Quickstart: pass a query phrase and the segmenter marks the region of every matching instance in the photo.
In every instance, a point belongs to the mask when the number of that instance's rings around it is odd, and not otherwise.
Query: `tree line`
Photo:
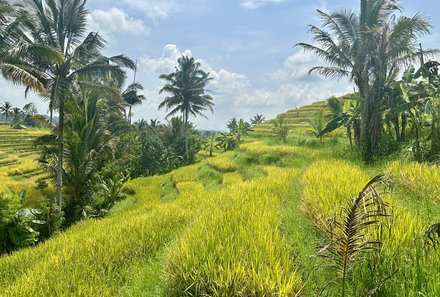
[[[35,242],[37,232],[42,240],[62,227],[67,227],[83,218],[103,216],[123,195],[121,191],[123,183],[130,178],[167,172],[179,166],[194,162],[197,151],[201,148],[200,136],[190,121],[190,117],[203,116],[206,110],[213,111],[213,99],[208,93],[205,87],[212,78],[193,57],[182,56],[178,59],[175,71],[159,76],[165,83],[159,93],[168,95],[158,107],[167,111],[166,123],[162,124],[155,120],[132,123],[132,108],[147,99],[141,93],[143,86],[135,80],[127,86],[127,71],[136,71],[136,62],[122,54],[108,57],[103,54],[107,42],[96,32],[87,32],[87,0],[26,0],[18,2],[0,0],[0,72],[3,78],[15,84],[26,86],[26,92],[33,91],[48,103],[49,123],[53,124],[53,115],[56,111],[59,119],[51,134],[38,138],[35,143],[42,151],[38,161],[53,177],[56,187],[56,193],[52,193],[44,180],[37,185],[46,201],[37,209],[29,209],[24,206],[25,193],[4,200],[0,208],[9,214],[0,223],[0,236],[3,247],[2,252]],[[10,102],[4,104],[6,119],[10,114],[12,108]]]
[[[338,107],[336,101],[329,102],[336,116],[324,132],[330,131],[337,126],[345,126],[350,139],[361,150],[363,159],[368,163],[387,152],[394,143],[390,139],[400,142],[405,142],[409,133],[414,141],[411,145],[416,159],[423,159],[422,137],[426,137],[430,150],[427,159],[439,158],[438,87],[438,62],[430,61],[439,51],[435,49],[423,49],[419,43],[419,38],[430,33],[432,28],[428,19],[419,13],[411,17],[402,16],[402,9],[397,0],[361,0],[359,12],[346,9],[335,10],[329,13],[317,9],[322,26],[309,25],[309,31],[313,36],[313,43],[298,43],[297,46],[316,55],[323,60],[324,65],[314,67],[309,71],[330,78],[347,78],[356,85],[356,92]],[[410,65],[420,65],[416,72],[415,67]],[[422,130],[430,135],[421,135]],[[422,127],[430,127],[429,132]]]

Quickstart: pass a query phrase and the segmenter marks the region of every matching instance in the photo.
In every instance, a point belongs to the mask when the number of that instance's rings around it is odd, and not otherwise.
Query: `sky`
[[[360,2],[356,0],[151,0],[89,0],[87,4],[89,11],[89,29],[100,33],[107,41],[106,55],[124,54],[137,61],[139,67],[135,79],[145,87],[143,92],[147,99],[143,104],[134,108],[133,119],[157,119],[164,123],[167,112],[156,108],[166,95],[158,95],[163,82],[158,78],[160,74],[173,72],[177,62],[177,58],[182,55],[191,55],[201,64],[203,70],[210,73],[213,79],[207,87],[214,100],[214,113],[206,112],[207,119],[199,117],[192,120],[200,130],[223,130],[227,121],[233,117],[248,119],[258,113],[269,119],[292,108],[344,94],[353,90],[353,84],[345,80],[335,81],[314,75],[307,75],[311,67],[322,64],[318,58],[295,47],[297,42],[311,42],[311,35],[307,33],[307,24],[320,25],[315,10],[330,11],[341,8],[348,8],[357,11]],[[400,0],[404,15],[411,16],[419,12],[430,19],[433,26],[432,34],[423,38],[422,42],[425,48],[440,48],[440,0]],[[14,86],[0,78],[0,103],[7,100],[20,107],[29,102],[35,102],[40,113],[46,113],[48,104],[33,93],[24,99],[24,88]],[[132,83],[134,74],[129,72],[127,81]]]

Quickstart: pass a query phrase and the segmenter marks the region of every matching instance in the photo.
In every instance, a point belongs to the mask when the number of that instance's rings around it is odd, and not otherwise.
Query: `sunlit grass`
[[[193,226],[186,231],[169,249],[169,259],[167,265],[170,289],[173,294],[177,295],[198,296],[268,296],[272,295],[283,296],[293,296],[300,290],[301,278],[294,265],[286,242],[279,234],[280,221],[279,214],[281,203],[280,191],[295,174],[290,171],[279,171],[267,178],[245,183],[235,184],[225,188],[219,193],[206,196],[204,210]]]
[[[233,155],[233,152],[228,152],[212,158],[210,158],[206,159],[207,164],[211,167],[221,172],[232,172],[236,170],[236,165],[232,159]]]

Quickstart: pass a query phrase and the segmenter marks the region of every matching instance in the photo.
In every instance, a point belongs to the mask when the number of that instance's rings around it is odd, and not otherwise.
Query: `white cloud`
[[[8,81],[7,81],[0,77],[0,105],[5,101],[9,101],[15,107],[22,108],[26,104],[31,102],[35,104],[39,112],[45,114],[48,109],[48,104],[41,99],[38,95],[31,91],[28,94],[25,98],[25,86],[19,86],[15,85]]]
[[[122,0],[127,4],[141,11],[147,15],[154,23],[156,23],[169,17],[169,15],[179,10],[179,1],[169,0]]]
[[[250,82],[244,74],[240,74],[228,71],[224,69],[218,70],[220,71],[211,70],[210,73],[213,80],[210,84],[217,94],[226,94],[231,95],[233,94],[238,95],[243,93],[247,89],[251,86]]]
[[[246,0],[241,3],[241,5],[242,7],[248,9],[254,10],[270,4],[275,4],[284,2],[287,0]]]
[[[149,29],[145,25],[143,21],[139,19],[136,19],[130,16],[123,10],[118,8],[113,7],[106,10],[97,9],[92,11],[89,16],[90,22],[90,26],[93,31],[99,32],[104,36],[108,38],[113,39],[111,33],[129,33],[135,35],[149,35]]]
[[[304,80],[311,79],[309,76],[309,70],[313,67],[321,64],[321,61],[314,55],[308,52],[298,51],[287,58],[284,63],[282,68],[279,69],[270,74],[271,78],[276,81],[297,80]],[[314,77],[315,80],[318,77]]]
[[[165,46],[161,57],[157,58],[153,58],[145,57],[141,58],[141,67],[144,67],[158,75],[165,73],[169,73],[173,71],[176,65],[177,67],[177,59],[183,55],[188,56],[192,56],[191,50],[187,50],[181,53],[175,44],[169,44]]]
[[[323,100],[333,95],[337,96],[344,94],[347,90],[347,85],[343,83],[339,85],[330,80],[323,80],[307,76],[308,69],[317,63],[314,57],[306,53],[298,52],[287,57],[284,63],[280,65],[280,69],[270,75],[273,84],[278,86],[274,88],[266,87],[262,88],[252,84],[251,80],[244,74],[224,69],[213,69],[205,59],[196,59],[202,64],[202,69],[210,73],[213,79],[207,87],[212,93],[215,105],[213,115],[206,113],[210,120],[197,118],[193,121],[202,129],[224,129],[226,122],[233,117],[240,117],[247,119],[257,113],[263,114],[267,118],[273,118],[278,114],[292,108],[319,100]],[[158,95],[163,82],[157,77],[163,73],[171,73],[177,65],[177,58],[183,55],[192,56],[191,50],[181,51],[175,44],[169,44],[164,47],[162,54],[158,58],[146,57],[141,58],[138,76],[146,88],[145,94],[148,101],[135,110],[135,118],[158,118],[162,120],[166,113],[164,110],[157,111],[158,105],[167,94]]]

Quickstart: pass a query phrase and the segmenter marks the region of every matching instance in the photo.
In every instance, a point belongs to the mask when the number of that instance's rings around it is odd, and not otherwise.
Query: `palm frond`
[[[340,214],[334,216],[328,230],[331,240],[330,244],[321,250],[320,254],[332,261],[332,267],[337,275],[336,280],[341,283],[341,296],[345,296],[346,292],[346,285],[349,278],[350,272],[353,268],[368,251],[374,250],[378,250],[381,245],[381,238],[386,219],[389,215],[388,204],[382,200],[382,195],[389,192],[393,184],[387,175],[378,175],[368,182],[355,199],[351,201],[342,209]]]

